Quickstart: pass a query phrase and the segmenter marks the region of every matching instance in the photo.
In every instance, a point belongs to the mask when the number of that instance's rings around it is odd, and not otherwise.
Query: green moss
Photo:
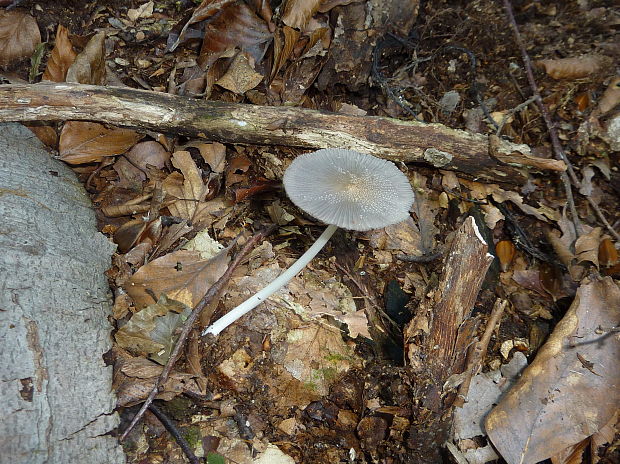
[[[192,449],[194,450],[201,444],[202,436],[200,432],[200,428],[196,426],[190,426],[183,429],[182,434],[189,444]]]

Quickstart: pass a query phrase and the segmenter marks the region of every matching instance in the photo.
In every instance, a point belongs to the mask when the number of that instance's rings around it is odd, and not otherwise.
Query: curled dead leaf
[[[126,157],[133,165],[145,171],[148,164],[152,165],[159,169],[163,168],[165,164],[170,158],[171,154],[158,142],[154,141],[139,142],[127,153]]]
[[[577,109],[580,111],[584,111],[590,104],[590,96],[588,92],[584,92],[577,95],[576,95],[574,100],[577,105]]]
[[[172,156],[172,164],[182,172],[174,172],[165,179],[162,186],[167,195],[177,199],[172,203],[168,207],[171,213],[175,216],[190,220],[194,219],[197,210],[201,208],[209,191],[208,185],[204,183],[201,170],[197,166],[195,162],[188,151],[184,150],[176,151]]]
[[[138,244],[146,244],[147,252],[153,245],[161,234],[161,220],[158,218],[147,223],[141,219],[137,219],[131,220],[122,225],[114,234],[114,240],[119,246],[120,253],[127,253],[133,247]]]
[[[89,41],[81,53],[78,54],[73,63],[68,70],[66,76],[66,81],[85,84],[104,85],[106,81],[105,54],[105,41],[106,35],[103,30],[94,35]]]
[[[321,5],[322,0],[287,0],[283,2],[282,11],[282,22],[288,26],[301,30],[317,11]]]
[[[38,121],[31,121],[33,122],[22,123],[29,129],[47,146],[53,149],[56,149],[58,144],[58,135],[55,128],[51,126],[44,122]]]
[[[130,406],[144,401],[150,393],[162,371],[163,367],[143,357],[134,357],[121,348],[113,348],[115,356],[113,387],[117,394],[117,406]],[[173,371],[155,398],[167,401],[186,391],[190,391],[199,394],[203,394],[195,379],[194,375]]]
[[[620,103],[620,77],[617,77],[612,80],[607,88],[601,97],[599,101],[597,109],[600,114],[603,115],[610,111]]]
[[[601,55],[590,54],[577,57],[558,59],[539,60],[534,63],[541,68],[551,77],[555,79],[576,79],[585,77],[596,73],[602,69],[610,62],[609,58]]]
[[[14,9],[9,11],[4,10],[0,10],[0,66],[6,66],[14,61],[31,56],[37,45],[41,42],[41,38],[39,29],[35,19],[24,10]]]
[[[119,329],[115,335],[115,340],[120,347],[138,355],[147,355],[157,353],[169,348],[174,334],[170,331],[170,339],[166,340],[161,337],[153,337],[153,333],[156,328],[158,323],[167,318],[174,316],[174,321],[165,321],[167,326],[176,325],[179,321],[179,315],[185,313],[186,317],[189,313],[189,308],[180,302],[167,299],[163,294],[158,301],[133,314],[130,320]]]
[[[45,70],[41,79],[57,82],[64,82],[69,68],[74,62],[77,56],[69,39],[69,30],[60,24],[57,29],[54,48],[53,48]]]
[[[577,263],[581,263],[585,261],[589,261],[598,267],[598,252],[600,243],[601,227],[596,227],[586,234],[583,235],[578,238],[575,243],[575,248]]]
[[[247,91],[256,87],[263,80],[263,75],[256,72],[250,56],[246,53],[240,52],[234,58],[227,71],[216,83],[218,85],[239,95],[243,95]]]

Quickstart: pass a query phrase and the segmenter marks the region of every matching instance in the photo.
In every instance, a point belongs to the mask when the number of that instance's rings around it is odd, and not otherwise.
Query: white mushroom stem
[[[278,290],[285,285],[314,258],[325,245],[338,228],[336,225],[329,225],[312,246],[294,263],[273,281],[257,293],[219,319],[204,330],[202,335],[212,334],[216,336],[230,325],[261,303]]]

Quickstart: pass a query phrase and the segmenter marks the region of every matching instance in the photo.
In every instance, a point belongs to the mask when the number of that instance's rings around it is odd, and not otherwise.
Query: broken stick
[[[0,86],[0,122],[84,120],[171,133],[203,137],[221,142],[262,145],[278,145],[312,149],[327,148],[344,148],[372,154],[393,161],[425,163],[437,168],[458,171],[471,178],[488,181],[518,184],[526,182],[525,168],[564,170],[564,166],[545,166],[544,161],[531,155],[527,146],[512,144],[502,140],[494,150],[496,156],[489,155],[489,142],[486,136],[449,128],[440,124],[430,124],[379,117],[338,114],[285,106],[275,107],[202,100],[143,90],[64,83],[45,83],[32,85],[14,84]],[[509,162],[502,161],[497,153],[508,155]]]

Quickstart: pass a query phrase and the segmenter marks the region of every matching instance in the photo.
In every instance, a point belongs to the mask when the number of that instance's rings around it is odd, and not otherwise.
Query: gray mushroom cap
[[[315,152],[304,154],[296,158],[285,172],[283,182],[287,194],[294,204],[309,214],[325,223],[335,225],[347,229],[362,231],[380,228],[403,221],[409,217],[409,210],[414,200],[414,193],[406,176],[391,162],[366,154],[344,149],[323,149]]]

